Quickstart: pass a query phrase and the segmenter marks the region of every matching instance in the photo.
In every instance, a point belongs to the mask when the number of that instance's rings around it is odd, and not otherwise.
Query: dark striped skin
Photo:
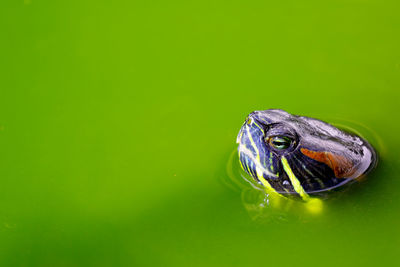
[[[293,153],[287,156],[288,162],[296,176],[300,181],[305,191],[309,193],[316,192],[324,191],[328,189],[331,189],[339,184],[342,185],[353,180],[354,179],[341,179],[335,178],[333,171],[326,165],[318,162],[307,157],[300,153]],[[331,177],[327,179],[323,177]]]
[[[247,118],[240,131],[237,139],[239,158],[243,170],[253,177],[255,181],[268,189],[284,195],[301,196],[304,200],[310,194],[322,192],[336,188],[355,180],[373,167],[376,161],[376,154],[372,147],[364,140],[357,136],[342,131],[324,122],[311,118],[292,115],[282,110],[253,111]]]

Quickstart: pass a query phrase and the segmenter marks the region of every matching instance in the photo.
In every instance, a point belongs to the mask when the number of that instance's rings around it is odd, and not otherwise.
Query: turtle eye
[[[278,150],[282,150],[286,149],[290,147],[292,142],[294,140],[286,136],[273,136],[268,138],[268,143],[274,148]]]

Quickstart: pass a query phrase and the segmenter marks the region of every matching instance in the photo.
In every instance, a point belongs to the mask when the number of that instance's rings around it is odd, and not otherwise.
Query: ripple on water
[[[286,221],[295,218],[307,218],[321,215],[327,211],[329,207],[329,201],[337,199],[341,194],[335,193],[327,199],[322,200],[314,198],[313,201],[307,203],[302,201],[294,200],[279,196],[272,196],[265,191],[263,186],[259,184],[242,169],[239,162],[237,149],[236,146],[229,156],[226,167],[226,175],[221,180],[223,184],[235,191],[240,193],[243,204],[251,218],[258,221]],[[373,130],[362,124],[354,121],[336,118],[328,120],[331,124],[340,129],[357,135],[368,141],[375,149],[379,157],[384,156],[387,151],[382,140]]]

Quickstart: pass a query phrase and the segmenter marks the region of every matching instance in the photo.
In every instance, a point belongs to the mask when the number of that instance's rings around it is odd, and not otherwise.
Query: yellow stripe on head
[[[266,188],[274,192],[276,192],[276,191],[264,177],[262,172],[257,166],[256,168],[256,173],[259,180]]]
[[[278,193],[264,177],[263,174],[262,170],[260,168],[256,167],[256,173],[259,180],[263,185],[265,188],[265,192],[271,196],[269,197],[273,197],[276,199],[286,199],[282,194]],[[275,203],[278,204],[280,203]]]
[[[246,132],[247,130],[248,137],[252,146],[255,151],[256,155],[256,159],[259,163],[260,161],[260,155],[257,147],[253,139],[248,127],[246,127]]]
[[[253,122],[254,125],[258,127],[261,131],[263,133],[264,133],[264,129],[259,125],[255,122]]]
[[[294,189],[302,198],[302,199],[306,201],[310,199],[309,195],[305,192],[304,188],[301,186],[300,182],[294,174],[287,160],[283,155],[281,158],[281,160],[284,170],[288,176],[292,184]]]

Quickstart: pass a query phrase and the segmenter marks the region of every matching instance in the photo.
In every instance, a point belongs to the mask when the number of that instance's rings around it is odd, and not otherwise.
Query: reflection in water
[[[323,210],[323,202],[319,199],[313,198],[306,202],[305,201],[289,199],[279,194],[265,191],[262,185],[257,184],[251,177],[240,168],[237,152],[236,149],[230,155],[227,166],[227,179],[223,180],[224,184],[237,191],[241,194],[242,203],[253,220],[281,220],[285,221],[289,218],[297,217],[319,215]]]

